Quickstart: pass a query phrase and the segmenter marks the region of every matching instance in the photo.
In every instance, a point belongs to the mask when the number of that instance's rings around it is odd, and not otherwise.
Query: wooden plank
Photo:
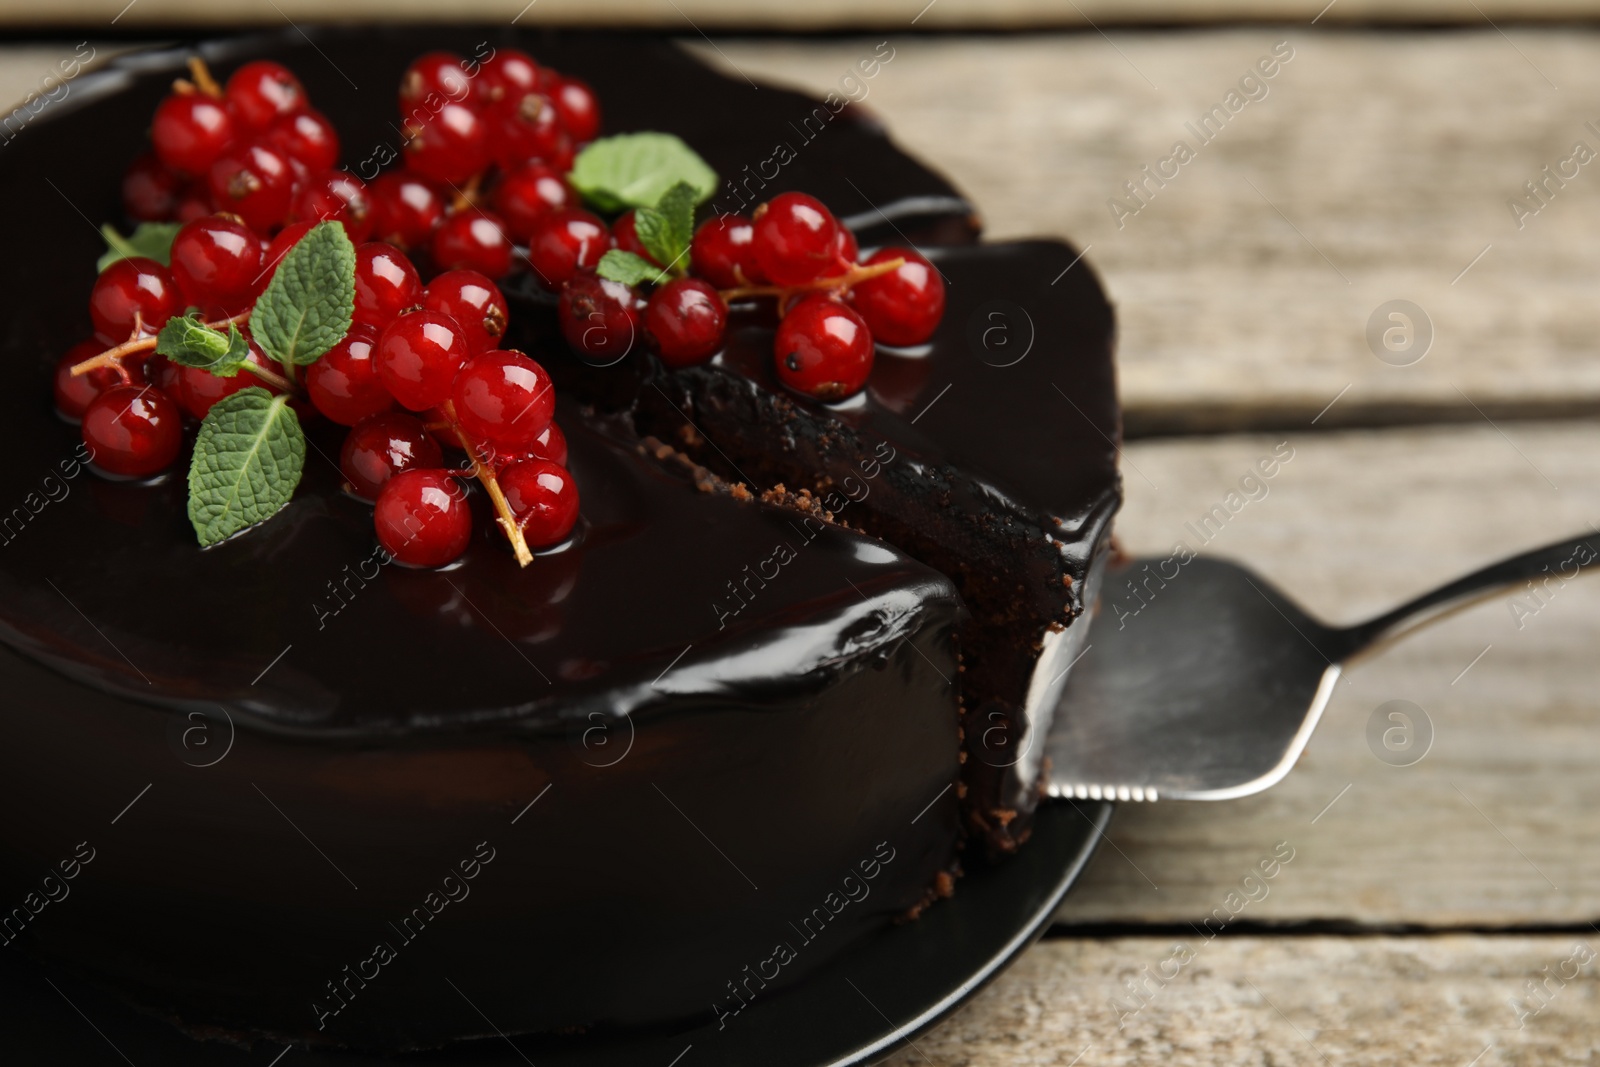
[[[907,0],[871,5],[842,0],[810,0],[805,5],[768,0],[682,0],[670,5],[651,0],[541,0],[536,7],[523,0],[481,0],[469,16],[484,23],[517,19],[521,24],[639,26],[679,30],[690,21],[707,28],[807,30],[859,27],[938,29],[1009,29],[1047,27],[1227,22],[1245,20],[1304,23],[1317,16],[1325,4],[1278,0],[1103,0],[1070,5],[1041,0]],[[283,20],[373,19],[460,22],[462,10],[424,0],[386,0],[381,5],[364,0],[280,0],[265,11],[251,0],[143,0],[131,6],[124,0],[57,0],[49,5],[17,5],[3,13],[5,21],[15,23],[103,25],[116,19],[119,25],[225,24],[282,24]],[[1335,0],[1321,12],[1319,23],[1437,22],[1482,25],[1485,19],[1510,20],[1576,19],[1595,15],[1593,0],[1480,0],[1474,7],[1447,0],[1405,0],[1395,4],[1376,0]]]
[[[1059,917],[1070,923],[1196,921],[1213,912],[1280,840],[1299,852],[1266,899],[1249,905],[1247,918],[1275,922],[1330,919],[1366,924],[1489,925],[1585,921],[1600,912],[1600,670],[1593,653],[1600,640],[1600,581],[1581,578],[1514,613],[1508,598],[1481,603],[1348,672],[1299,765],[1281,785],[1256,797],[1221,804],[1124,804],[1103,849]],[[1502,556],[1587,530],[1600,516],[1600,459],[1592,423],[1477,426],[1139,442],[1125,449],[1126,504],[1118,534],[1130,552],[1167,557],[1180,540],[1193,549],[1245,560],[1315,613],[1335,622],[1355,622]],[[1433,749],[1414,766],[1397,768],[1378,760],[1366,741],[1367,722],[1381,705],[1398,698],[1420,705],[1434,729]],[[1286,443],[1293,455],[1206,545],[1192,531],[1195,521],[1245,480],[1257,460]]]
[[[1600,167],[1581,166],[1519,230],[1507,203],[1543,170],[1568,158],[1577,141],[1600,153],[1592,102],[1600,92],[1600,35],[1589,29],[1374,33],[1323,32],[1303,24],[1226,30],[977,38],[891,37],[895,58],[865,87],[866,101],[903,145],[951,175],[983,209],[991,238],[1054,233],[1086,245],[1120,310],[1122,387],[1131,431],[1242,428],[1304,424],[1339,397],[1318,425],[1362,425],[1416,417],[1476,421],[1480,415],[1590,414],[1600,409],[1600,378],[1590,286],[1600,267]],[[871,45],[863,41],[721,41],[700,53],[766,79],[826,92]],[[1366,341],[1367,321],[1380,306],[1396,298],[1418,303],[1434,326],[1432,350],[1414,366],[1394,366],[1377,359]],[[1294,53],[1208,144],[1188,130],[1281,40]],[[1196,152],[1161,189],[1149,180],[1143,208],[1122,187],[1167,157],[1181,138]],[[1116,196],[1138,211],[1115,220],[1107,203]]]
[[[895,1067],[935,1067],[995,1063],[1090,1067],[1161,1064],[1167,1067],[1231,1067],[1280,1064],[1361,1064],[1367,1067],[1495,1067],[1508,1063],[1589,1063],[1600,1051],[1600,964],[1567,962],[1595,957],[1600,938],[1589,935],[1516,936],[1220,938],[1207,942],[1197,937],[1046,941],[1029,950],[1015,966],[942,1026],[885,1062]],[[1545,980],[1546,969],[1577,976],[1556,986],[1536,1013],[1525,983]],[[1126,986],[1130,980],[1146,990],[1137,1000]],[[1165,965],[1170,982],[1151,980]],[[1193,955],[1174,955],[1179,943]]]

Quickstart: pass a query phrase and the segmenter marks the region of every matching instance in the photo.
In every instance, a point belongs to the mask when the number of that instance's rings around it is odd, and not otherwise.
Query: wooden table
[[[907,148],[947,172],[984,208],[991,239],[1056,233],[1090,246],[1089,255],[1120,308],[1122,386],[1129,427],[1127,501],[1118,529],[1132,552],[1163,553],[1184,536],[1183,524],[1218,503],[1258,457],[1287,441],[1295,456],[1206,550],[1245,559],[1331,621],[1352,621],[1501,555],[1600,524],[1600,159],[1529,199],[1522,185],[1570,157],[1577,141],[1600,153],[1600,36],[1585,29],[1339,32],[1306,25],[982,38],[881,35],[862,39],[692,41],[711,61],[820,92],[889,36],[897,50],[867,100]],[[1600,582],[1559,585],[1517,613],[1507,598],[1455,618],[1350,672],[1294,774],[1267,795],[1216,805],[1126,805],[1052,936],[944,1026],[901,1053],[894,1064],[1592,1064],[1600,1056]],[[1171,154],[1174,142],[1283,40],[1294,53],[1271,80],[1145,204],[1122,187]],[[1421,708],[1434,734],[1419,763],[1397,768],[1376,759],[1366,740],[1369,720],[1381,704],[1406,699]],[[1379,306],[1397,298],[1419,305],[1432,323],[1430,348],[1378,358],[1366,338]],[[0,98],[18,98],[71,46],[0,52]],[[1294,855],[1264,895],[1243,880],[1282,841]],[[1238,911],[1227,931],[1206,941],[1194,927],[1219,908]],[[1574,975],[1536,1000],[1526,988],[1550,972]],[[1521,229],[1508,201],[1525,198]]]
[[[1600,524],[1600,300],[1600,162],[1582,168],[1519,226],[1507,202],[1582,141],[1600,153],[1600,35],[1586,31],[1328,32],[1300,26],[992,38],[904,38],[867,100],[905,146],[950,174],[985,211],[990,239],[1056,233],[1086,246],[1120,311],[1122,389],[1129,430],[1120,536],[1132,551],[1162,555],[1265,454],[1287,441],[1295,457],[1205,550],[1247,560],[1330,621],[1355,621],[1486,561]],[[1599,582],[1577,581],[1516,616],[1507,598],[1481,605],[1349,672],[1296,771],[1270,793],[1231,803],[1123,805],[1100,852],[1048,938],[954,1019],[895,1058],[894,1064],[1412,1064],[1591,1063],[1600,1053],[1600,789]],[[705,55],[763,78],[825,91],[865,42],[722,41]],[[1163,188],[1148,182],[1142,207],[1122,187],[1163,158],[1258,59],[1283,40],[1294,56]],[[1409,768],[1381,763],[1366,742],[1368,719],[1388,700],[1413,701],[1432,724],[1432,749]],[[1426,357],[1377,359],[1365,336],[1373,310],[1397,298],[1423,307],[1435,335]],[[1195,932],[1281,841],[1294,858],[1214,941]],[[1577,953],[1586,963],[1540,1007],[1524,988]]]

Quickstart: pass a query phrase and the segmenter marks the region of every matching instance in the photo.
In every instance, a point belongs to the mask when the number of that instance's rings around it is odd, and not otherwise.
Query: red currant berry
[[[294,173],[287,156],[264,142],[258,142],[230,151],[216,160],[209,171],[209,190],[218,210],[237,215],[253,230],[264,234],[283,223],[289,210],[293,193]]]
[[[297,222],[286,226],[273,237],[263,253],[261,270],[257,283],[257,292],[263,291],[275,272],[278,265],[291,248],[315,226],[316,222]]]
[[[435,110],[444,101],[463,103],[471,97],[471,84],[459,56],[446,52],[430,52],[418,57],[403,74],[399,90],[399,110],[404,117],[412,118],[414,109]]]
[[[893,272],[863,281],[854,287],[850,301],[865,321],[874,337],[884,345],[905,346],[922,344],[931,338],[942,318],[945,302],[945,291],[942,277],[926,258],[911,249],[886,247],[873,254],[867,261],[868,267],[901,258],[906,261]]]
[[[562,76],[553,91],[548,90],[572,139],[580,145],[593,140],[599,133],[601,126],[601,112],[597,96],[587,84],[578,79]]]
[[[765,275],[777,285],[799,285],[819,277],[834,261],[837,236],[837,223],[827,208],[814,198],[802,193],[787,192],[780,194],[756,210],[754,223],[753,249],[756,260]]]
[[[120,477],[148,477],[168,467],[176,458],[182,442],[181,415],[177,406],[165,393],[153,386],[117,385],[104,391],[90,403],[84,412],[81,429],[83,441],[90,451],[92,463],[103,472]]]
[[[436,265],[447,270],[466,269],[497,278],[508,274],[512,265],[513,245],[501,219],[492,213],[475,207],[450,214],[434,232],[431,241],[431,254]]]
[[[491,106],[487,112],[495,160],[506,172],[532,159],[553,164],[561,158],[571,142],[555,106],[548,97],[538,93],[527,93],[507,97]]]
[[[174,218],[184,187],[183,180],[164,166],[152,152],[137,158],[124,174],[121,189],[124,207],[128,216],[136,221],[165,221]]]
[[[859,256],[859,246],[853,233],[842,223],[838,223],[833,262],[824,272],[824,276],[831,277],[844,274],[854,267]]]
[[[537,276],[548,289],[557,290],[581,271],[593,271],[603,254],[611,247],[610,236],[604,223],[596,216],[578,207],[549,212],[538,225],[530,239],[529,260]]]
[[[413,411],[423,411],[441,404],[448,398],[456,374],[469,358],[470,352],[465,332],[452,317],[424,309],[403,315],[385,328],[380,336],[376,351],[379,375],[388,390],[402,406]]]
[[[181,395],[183,367],[158,354],[150,357],[145,364],[145,376],[148,381],[159,388],[182,407],[183,403]]]
[[[247,307],[256,293],[262,270],[263,247],[260,238],[243,224],[223,216],[215,215],[190,222],[177,232],[171,247],[171,272],[186,303],[204,308],[219,307],[231,314]]]
[[[395,475],[413,469],[439,467],[442,463],[442,454],[438,444],[415,416],[395,411],[370,416],[357,423],[346,437],[341,452],[340,468],[350,492],[363,499],[374,500],[385,483]]]
[[[525,242],[529,240],[542,219],[552,211],[575,206],[578,199],[561,172],[545,163],[533,162],[517,168],[506,176],[495,191],[495,207],[505,221],[507,231],[516,239]]]
[[[426,246],[434,229],[442,222],[446,211],[445,200],[432,185],[404,170],[384,173],[373,181],[368,189],[372,203],[372,231],[375,238],[408,249]]]
[[[568,449],[565,436],[553,420],[528,449],[519,451],[509,450],[496,450],[491,458],[497,473],[512,463],[532,459],[549,460],[563,466],[567,465]]]
[[[331,169],[337,165],[340,153],[340,142],[336,129],[326,117],[314,110],[307,110],[300,113],[283,117],[273,124],[265,133],[265,140],[292,160],[296,160],[314,172]]]
[[[366,240],[372,227],[370,199],[365,185],[356,177],[344,171],[330,170],[311,178],[295,197],[291,211],[292,216],[299,221],[321,221],[336,220],[342,223],[351,241],[358,244]]]
[[[508,351],[489,351],[473,358],[457,376],[452,389],[452,398],[458,423],[471,439],[487,442],[496,449],[518,450],[530,448],[550,424],[554,411],[555,393],[550,377],[541,365],[520,352]]]
[[[864,387],[873,365],[874,347],[872,335],[859,313],[824,294],[815,294],[804,299],[789,310],[779,325],[775,342],[776,370],[781,381],[794,390],[828,402],[845,399]]]
[[[90,314],[96,334],[114,345],[130,339],[137,325],[145,334],[154,334],[174,314],[181,313],[185,305],[176,283],[167,268],[153,260],[141,257],[131,257],[112,263],[98,276],[90,296]]]
[[[187,188],[179,200],[173,219],[182,225],[214,213],[215,209],[212,203],[206,181],[201,181]]]
[[[377,496],[374,511],[374,525],[379,543],[397,562],[414,567],[440,567],[454,561],[465,551],[472,534],[472,517],[465,490],[446,470],[415,469],[399,474],[388,481]]]
[[[263,131],[280,118],[295,115],[307,107],[306,94],[297,77],[283,65],[267,60],[258,60],[247,63],[236,70],[226,83],[224,94],[225,102],[245,129],[255,132]]]
[[[417,270],[405,254],[392,246],[381,242],[370,242],[357,247],[353,323],[369,325],[380,331],[406,311],[423,304],[423,288]]]
[[[525,52],[512,48],[500,48],[481,64],[474,86],[478,97],[488,104],[510,97],[536,91],[539,86],[540,69],[532,57]]]
[[[530,459],[510,464],[498,474],[498,482],[529,546],[536,548],[557,544],[568,536],[577,521],[580,504],[576,483],[565,467],[548,460]]]
[[[484,169],[490,160],[489,127],[476,111],[459,103],[446,103],[437,111],[407,124],[407,140],[404,148],[408,167],[425,178],[450,185],[461,185]]]
[[[691,247],[692,271],[721,289],[764,284],[767,279],[755,259],[753,248],[754,226],[749,220],[732,214],[718,216],[703,223],[695,233]]]
[[[630,210],[618,218],[613,224],[612,229],[613,241],[618,249],[638,255],[658,267],[662,266],[649,252],[637,234],[635,210]]]
[[[105,351],[107,346],[98,341],[90,339],[73,346],[58,361],[54,374],[53,389],[56,411],[70,421],[79,421],[91,402],[103,392],[121,383],[121,377],[113,367],[103,367],[74,377],[71,373],[72,367]]]
[[[241,371],[231,377],[218,376],[203,368],[183,366],[178,368],[178,386],[173,396],[187,414],[198,421],[204,419],[214,405],[226,397],[252,386],[265,388],[274,393],[280,391],[248,371]],[[249,347],[249,360],[257,366],[281,371],[252,340]]]
[[[499,347],[508,323],[508,309],[504,296],[492,280],[480,272],[469,270],[452,270],[439,275],[430,282],[423,294],[422,303],[425,308],[448,315],[460,325],[467,339],[469,350],[473,355]]]
[[[727,308],[716,289],[702,279],[681,277],[656,289],[649,300],[644,313],[644,325],[664,363],[675,368],[704,362],[722,348],[726,328]]]
[[[307,368],[306,387],[312,403],[325,417],[340,425],[353,426],[366,418],[391,410],[395,403],[380,379],[373,356],[379,332],[371,326],[356,323],[340,342]]]
[[[638,297],[632,289],[618,282],[601,279],[589,272],[574,277],[562,290],[558,305],[558,317],[563,334],[574,351],[587,361],[605,364],[614,363],[632,350],[639,328]]]
[[[166,167],[181,174],[197,177],[206,175],[212,164],[232,146],[236,132],[233,120],[222,102],[199,91],[168,95],[158,107],[152,120],[151,137],[156,155]]]

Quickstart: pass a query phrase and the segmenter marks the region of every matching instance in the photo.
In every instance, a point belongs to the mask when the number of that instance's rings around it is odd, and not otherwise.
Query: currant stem
[[[479,197],[483,176],[483,171],[472,176],[465,184],[464,188],[455,189],[456,194],[452,201],[451,209],[455,212],[461,212],[474,208]]]
[[[286,393],[297,393],[296,384],[288,379],[268,369],[249,361],[247,361],[241,365],[241,369],[255,375],[263,381]]]
[[[76,377],[104,367],[120,369],[122,358],[155,348],[159,334],[130,340],[71,367],[71,376]],[[249,311],[224,319],[202,324],[213,329],[244,323],[249,317]]]
[[[215,99],[220,99],[224,96],[222,89],[213,78],[203,60],[197,56],[191,56],[188,60],[188,65],[194,85],[200,92]]]
[[[785,305],[794,297],[807,292],[847,289],[870,279],[890,273],[903,266],[906,260],[902,257],[869,266],[856,265],[842,275],[820,278],[796,286],[744,286],[718,291],[725,303],[744,298],[764,296],[774,296],[779,298],[780,306]]]
[[[480,447],[460,427],[452,401],[446,401],[442,408],[457,436],[467,447],[468,455],[472,463],[472,473],[485,488],[495,508],[498,522],[511,544],[519,565],[525,567],[532,562],[533,556],[527,544],[524,533],[499,485],[497,478],[491,466],[483,460]]]

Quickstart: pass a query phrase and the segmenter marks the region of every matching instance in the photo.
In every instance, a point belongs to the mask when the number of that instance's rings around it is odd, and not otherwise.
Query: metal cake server
[[[1600,561],[1600,535],[1563,540],[1492,564],[1359,625],[1336,629],[1316,620],[1261,577],[1238,564],[1200,556],[1185,563],[1140,559],[1109,571],[1086,651],[1072,670],[1046,743],[1050,767],[1049,794],[1054,797],[1129,800],[1225,800],[1259,793],[1283,779],[1303,751],[1329,699],[1344,664],[1507,587],[1545,578],[1561,581]]]

